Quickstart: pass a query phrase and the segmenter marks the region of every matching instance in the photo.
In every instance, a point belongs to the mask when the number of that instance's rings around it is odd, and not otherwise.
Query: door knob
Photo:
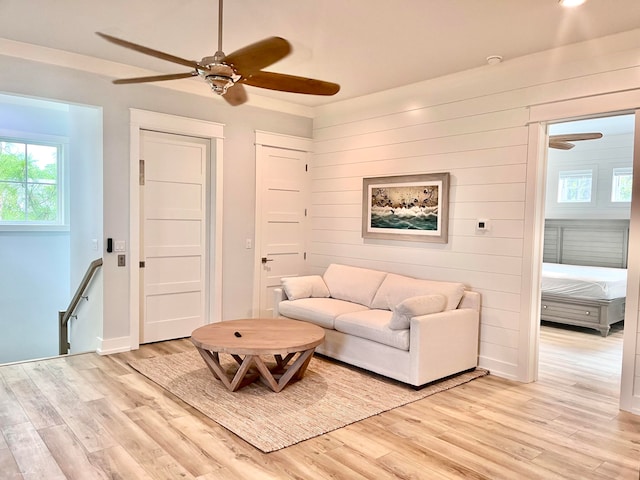
[[[273,259],[269,259],[266,257],[262,257],[261,262],[262,260],[262,264],[267,264],[265,263],[269,262],[273,261]]]

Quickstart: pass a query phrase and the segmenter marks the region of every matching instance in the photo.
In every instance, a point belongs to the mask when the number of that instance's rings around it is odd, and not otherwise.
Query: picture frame
[[[362,236],[366,239],[377,239],[420,242],[448,243],[449,193],[449,172],[437,173],[363,178],[362,227]]]

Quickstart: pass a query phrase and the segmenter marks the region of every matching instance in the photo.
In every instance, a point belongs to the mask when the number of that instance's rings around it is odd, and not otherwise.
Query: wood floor
[[[596,332],[572,332],[543,325],[539,382],[520,384],[489,375],[478,380],[273,453],[265,455],[127,367],[127,359],[167,354],[193,348],[186,339],[145,346],[138,351],[104,357],[90,354],[0,367],[0,479],[11,479],[196,479],[200,480],[239,479],[543,479],[640,479],[640,417],[618,411],[622,332],[618,330],[605,339]]]

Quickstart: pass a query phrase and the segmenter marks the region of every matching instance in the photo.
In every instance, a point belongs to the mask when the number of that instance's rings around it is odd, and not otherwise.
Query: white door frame
[[[546,123],[598,116],[633,113],[640,108],[640,90],[624,91],[538,105],[530,107],[530,127],[528,163],[533,172],[527,178],[527,205],[531,206],[525,214],[527,224],[531,225],[525,233],[525,238],[531,238],[531,245],[525,245],[525,252],[532,252],[531,256],[525,254],[523,258],[523,291],[537,292],[537,297],[532,295],[529,309],[523,311],[519,349],[522,353],[520,357],[520,377],[529,381],[537,381],[538,341],[540,329],[539,315],[540,295],[540,274],[543,237],[541,233],[544,227],[544,187],[541,183],[546,165],[544,158],[547,149],[541,147],[547,142]],[[640,345],[638,340],[640,297],[640,248],[633,248],[630,240],[627,275],[627,293],[631,292],[626,301],[620,400],[620,409],[640,415],[640,391],[634,387],[635,378],[640,375],[640,361],[636,361]],[[631,209],[631,224],[630,239],[640,238],[640,180],[636,174],[640,169],[640,116],[636,113],[634,156],[634,185]]]
[[[223,124],[131,108],[130,113],[130,186],[129,259],[129,290],[130,346],[131,350],[139,348],[140,310],[139,272],[140,252],[140,199],[139,176],[140,130],[152,130],[160,132],[190,136],[208,139],[211,143],[210,155],[211,159],[210,178],[211,197],[209,230],[208,234],[209,240],[209,278],[208,289],[205,293],[208,297],[208,313],[210,322],[222,321],[222,240],[223,184]]]
[[[265,146],[300,151],[310,153],[312,152],[313,139],[255,130],[256,168],[256,192],[255,215],[254,262],[254,272],[252,312],[252,316],[257,316],[260,310],[261,267],[262,269],[260,245],[262,245],[262,218],[261,214],[262,194],[262,179],[264,167],[262,160],[262,156],[259,154],[260,148]]]

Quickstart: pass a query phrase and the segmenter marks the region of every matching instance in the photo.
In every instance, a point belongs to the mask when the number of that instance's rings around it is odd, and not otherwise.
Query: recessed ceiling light
[[[503,57],[499,55],[491,55],[486,58],[487,63],[490,65],[495,65],[501,63]]]
[[[564,7],[575,7],[583,4],[587,0],[559,0],[560,5]]]

